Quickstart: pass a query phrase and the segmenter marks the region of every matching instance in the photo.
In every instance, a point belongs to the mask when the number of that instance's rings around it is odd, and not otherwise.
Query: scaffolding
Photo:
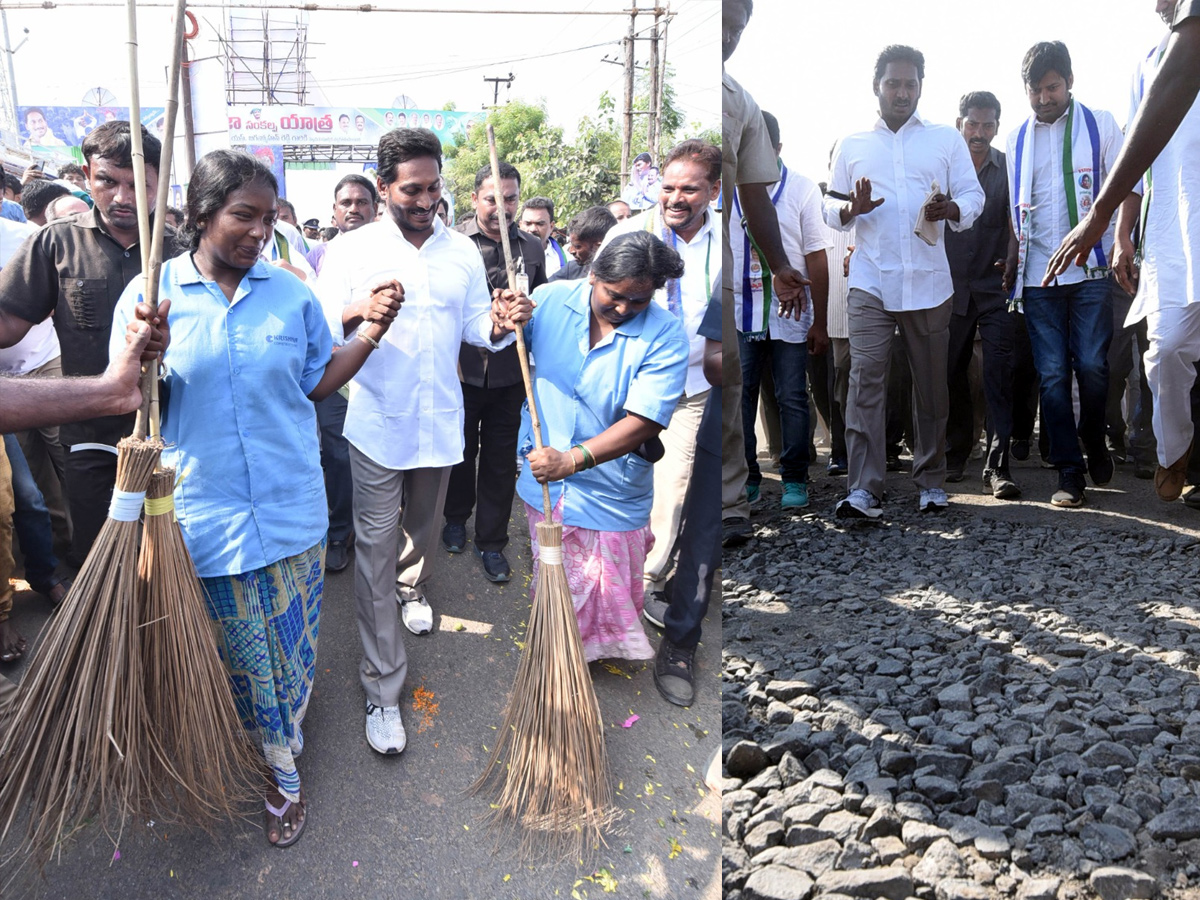
[[[282,104],[307,105],[307,66],[308,30],[307,13],[263,9],[251,12],[239,7],[229,12],[227,36],[221,39],[226,75],[226,101],[228,105],[251,104],[275,105]]]

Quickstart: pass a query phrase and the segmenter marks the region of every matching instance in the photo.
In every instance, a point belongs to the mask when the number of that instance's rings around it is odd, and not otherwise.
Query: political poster
[[[38,158],[46,158],[62,162],[83,162],[81,147],[84,140],[93,130],[108,121],[129,119],[129,107],[61,106],[19,106],[17,110],[21,146]],[[165,114],[163,107],[143,107],[142,122],[150,133],[162,140]]]
[[[353,107],[305,107],[286,105],[254,106],[228,106],[228,131],[230,145],[360,145],[375,146],[381,135],[397,127],[423,127],[433,130],[443,142],[449,144],[465,138],[469,130],[484,122],[483,112],[468,113],[452,111]]]

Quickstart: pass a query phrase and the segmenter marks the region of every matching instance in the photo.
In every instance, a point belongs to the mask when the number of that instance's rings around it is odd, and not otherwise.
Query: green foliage
[[[487,117],[487,123],[494,127],[499,160],[518,165],[514,152],[523,136],[545,134],[552,142],[556,133],[557,142],[561,144],[562,130],[545,124],[546,112],[544,107],[515,101],[493,109]],[[479,124],[469,129],[467,139],[447,148],[445,152],[446,161],[444,172],[447,185],[455,197],[456,217],[471,214],[470,195],[474,188],[475,173],[489,162],[486,128]],[[526,173],[522,170],[522,195],[535,196],[529,190]]]
[[[564,143],[562,128],[548,124],[545,106],[515,101],[492,110],[487,117],[495,131],[499,158],[516,166],[522,175],[521,197],[547,196],[555,203],[557,222],[564,227],[573,215],[590,206],[602,205],[620,196],[621,144],[622,122],[617,99],[605,92],[598,97],[596,113],[579,120],[578,135],[572,144]],[[446,149],[445,177],[455,199],[455,211],[458,218],[470,215],[475,172],[489,162],[485,127],[472,127],[466,140]],[[663,154],[682,138],[698,137],[720,145],[720,132],[696,122],[686,125],[671,83],[672,72],[668,65],[662,103],[660,149]],[[634,116],[631,158],[648,147],[649,116]],[[642,72],[635,93],[634,109],[646,110],[649,106],[649,75]]]

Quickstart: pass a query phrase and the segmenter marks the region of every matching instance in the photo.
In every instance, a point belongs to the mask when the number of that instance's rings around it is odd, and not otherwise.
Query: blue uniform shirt
[[[666,426],[685,386],[689,343],[680,321],[665,309],[652,302],[644,312],[619,326],[589,350],[591,284],[586,280],[548,284],[537,289],[532,296],[537,304],[532,321],[525,328],[525,339],[537,362],[535,388],[545,444],[562,451],[597,435],[632,412]],[[653,495],[652,465],[631,453],[549,485],[553,504],[563,497],[563,524],[603,531],[631,531],[648,524]],[[526,464],[518,479],[518,492],[524,501],[542,510],[544,493]],[[528,408],[523,410],[519,445],[526,454],[534,447]]]
[[[160,296],[171,299],[171,343],[164,357],[168,395],[162,418],[162,434],[169,446],[162,458],[185,476],[175,491],[176,512],[198,574],[203,577],[241,574],[308,550],[320,541],[327,529],[327,514],[314,405],[307,397],[319,381],[331,356],[332,340],[321,307],[311,290],[292,274],[259,262],[245,274],[231,303],[215,283],[204,281],[188,253],[167,261],[161,269]],[[109,352],[118,353],[143,285],[137,278],[125,290],[115,311]]]

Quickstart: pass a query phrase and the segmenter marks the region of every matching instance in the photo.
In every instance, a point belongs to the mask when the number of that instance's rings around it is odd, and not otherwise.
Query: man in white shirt
[[[642,229],[657,236],[682,255],[686,270],[681,278],[672,280],[654,296],[655,301],[681,319],[691,346],[685,392],[674,411],[668,428],[660,434],[666,455],[654,465],[654,496],[650,523],[656,541],[644,565],[647,597],[665,605],[665,585],[681,522],[683,505],[693,466],[697,433],[710,386],[703,373],[704,337],[698,333],[714,286],[720,284],[722,260],[721,235],[717,220],[709,208],[720,192],[721,150],[702,140],[688,140],[677,145],[667,153],[659,204],[638,216],[619,223],[608,233],[605,244],[617,235]]]
[[[356,536],[355,591],[359,629],[364,651],[359,673],[367,696],[366,736],[379,753],[400,753],[406,742],[399,705],[408,666],[395,606],[398,601],[404,626],[417,635],[432,630],[432,611],[424,595],[451,468],[463,458],[463,401],[456,370],[461,342],[498,351],[512,342],[513,323],[528,320],[531,304],[522,295],[507,318],[492,320],[486,277],[478,251],[469,239],[446,228],[435,214],[442,187],[441,141],[428,129],[396,129],[382,136],[378,150],[378,187],[387,207],[387,217],[340,236],[328,249],[316,288],[337,342],[353,334],[370,310],[372,294],[391,291],[403,298],[395,332],[391,331],[352,382],[344,434],[349,442],[354,486],[354,515]]]
[[[541,241],[545,254],[545,271],[548,279],[567,264],[567,258],[563,249],[552,236],[555,222],[555,211],[553,201],[546,197],[534,197],[524,202],[519,220],[519,226],[521,230],[534,235]]]
[[[949,406],[946,373],[953,286],[942,238],[945,220],[954,231],[969,228],[983,208],[984,197],[966,145],[955,129],[926,122],[917,112],[924,75],[924,56],[912,47],[895,45],[885,48],[876,61],[874,88],[881,114],[872,130],[844,137],[835,151],[824,208],[827,225],[838,230],[856,229],[856,249],[850,261],[848,303],[851,368],[846,425],[849,495],[837,504],[836,515],[842,518],[878,518],[885,480],[886,376],[892,339],[897,327],[909,358],[913,382],[914,417],[913,479],[920,490],[918,509],[933,512],[948,506],[945,490],[945,433]]]
[[[1179,498],[1187,478],[1195,431],[1190,400],[1200,354],[1200,288],[1189,264],[1200,236],[1200,218],[1195,211],[1200,203],[1200,167],[1196,163],[1200,149],[1200,104],[1195,101],[1132,195],[1136,203],[1122,202],[1117,219],[1117,242],[1113,263],[1116,276],[1126,290],[1136,294],[1125,325],[1146,319],[1149,348],[1144,357],[1146,379],[1153,394],[1153,424],[1158,460],[1154,478],[1157,495],[1166,502]],[[1156,80],[1173,31],[1169,31],[1144,60],[1134,75],[1129,120],[1130,128],[1145,96]],[[1140,273],[1134,269],[1131,235],[1140,215],[1143,220]],[[1174,27],[1176,5],[1159,0],[1155,7],[1170,29]]]
[[[742,209],[736,192],[732,192],[734,209],[730,224],[730,238],[733,255],[732,277],[742,373],[742,414],[746,461],[748,466],[747,495],[752,503],[758,499],[762,476],[758,465],[755,423],[763,368],[770,365],[783,435],[780,462],[783,487],[781,508],[794,511],[808,506],[808,483],[810,419],[806,386],[808,359],[807,335],[816,311],[825,322],[829,281],[821,193],[810,179],[787,168],[779,156],[782,147],[778,121],[766,111],[762,112],[777,157],[780,179],[767,190],[777,213],[781,238],[789,259],[795,260],[801,275],[811,280],[810,298],[798,320],[781,316],[772,289],[772,274],[753,235],[742,225]]]
[[[1085,464],[1080,441],[1087,453],[1086,469],[1094,485],[1105,485],[1112,479],[1113,462],[1105,441],[1105,414],[1109,376],[1107,356],[1113,333],[1113,303],[1109,276],[1113,240],[1110,228],[1090,251],[1085,265],[1069,267],[1051,286],[1041,286],[1051,257],[1069,231],[1086,215],[1116,159],[1122,143],[1122,135],[1111,113],[1087,108],[1072,96],[1073,76],[1069,52],[1062,42],[1039,42],[1026,53],[1021,72],[1034,115],[1008,136],[1006,156],[1017,255],[1010,250],[1005,282],[1012,287],[1014,302],[1022,305],[1036,368],[1040,377],[1041,426],[1049,439],[1049,461],[1059,472],[1059,489],[1049,501],[1056,507],[1073,508],[1084,503]],[[1072,374],[1079,386],[1079,418],[1077,426],[1073,405]]]

